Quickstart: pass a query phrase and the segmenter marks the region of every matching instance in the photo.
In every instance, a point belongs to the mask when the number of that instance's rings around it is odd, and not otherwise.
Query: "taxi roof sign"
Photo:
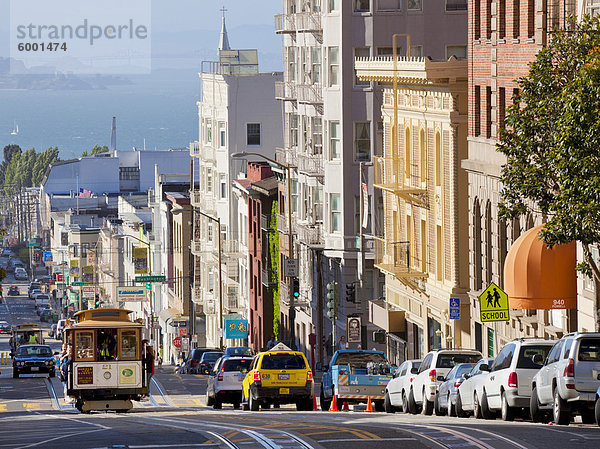
[[[509,310],[508,295],[498,286],[495,283],[491,282],[487,288],[482,293],[479,297],[480,313],[481,322],[486,322],[509,321]]]
[[[285,343],[279,342],[274,346],[267,352],[280,351],[291,351],[293,350],[284,344]]]

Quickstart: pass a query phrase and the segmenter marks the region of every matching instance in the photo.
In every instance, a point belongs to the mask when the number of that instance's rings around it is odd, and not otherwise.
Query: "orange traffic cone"
[[[313,394],[313,411],[314,411],[318,410],[316,396],[317,395]]]
[[[334,395],[332,399],[331,405],[329,411],[332,412],[337,412],[339,411],[337,405],[336,396]]]
[[[348,401],[344,401],[342,409],[342,411],[350,411],[349,408],[349,406]]]
[[[367,406],[365,412],[374,412],[374,411],[371,398],[369,395]]]

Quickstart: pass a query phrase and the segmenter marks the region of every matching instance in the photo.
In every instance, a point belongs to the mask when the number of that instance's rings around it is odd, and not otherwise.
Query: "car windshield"
[[[546,358],[548,354],[552,348],[552,345],[540,345],[536,346],[532,345],[522,346],[517,363],[517,368],[526,369],[540,369],[543,365]],[[539,363],[534,362],[534,358],[538,360]]]
[[[241,371],[243,367],[248,370],[251,364],[252,360],[251,358],[246,358],[244,359],[234,359],[226,360],[224,364],[223,368],[225,372],[236,371]]]
[[[587,338],[581,340],[579,347],[578,356],[578,361],[592,361],[596,362],[600,361],[600,339],[596,338],[592,339],[591,338]]]
[[[52,356],[52,352],[50,347],[44,346],[20,346],[17,352],[17,356],[26,357],[28,356],[33,357],[48,357]]]
[[[474,365],[470,363],[468,364],[462,364],[456,367],[454,371],[454,376],[451,378],[458,378],[462,377],[463,374],[470,372],[470,371]]]
[[[366,369],[368,363],[388,363],[386,359],[382,353],[354,352],[342,352],[339,353],[335,363],[338,365],[347,365],[351,366],[355,368],[361,368]]]
[[[306,365],[304,359],[301,355],[297,354],[266,354],[262,360],[261,369],[270,370],[295,369],[305,369]]]
[[[205,361],[213,361],[213,362],[217,360],[224,355],[222,353],[212,352],[207,352],[203,354],[202,360]]]
[[[436,368],[453,368],[455,365],[463,363],[475,363],[481,359],[481,355],[477,354],[462,354],[440,354],[437,361]]]

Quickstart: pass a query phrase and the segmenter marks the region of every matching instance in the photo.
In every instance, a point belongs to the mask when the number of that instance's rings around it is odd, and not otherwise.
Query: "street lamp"
[[[288,242],[290,259],[294,261],[294,253],[292,229],[292,211],[291,207],[292,203],[291,198],[291,166],[288,164],[284,164],[259,153],[249,152],[238,152],[231,155],[232,158],[241,158],[249,156],[254,156],[262,158],[286,171],[287,185],[287,200],[288,222]],[[296,346],[295,343],[295,299],[293,291],[293,278],[288,276],[289,308],[290,338],[294,350]]]

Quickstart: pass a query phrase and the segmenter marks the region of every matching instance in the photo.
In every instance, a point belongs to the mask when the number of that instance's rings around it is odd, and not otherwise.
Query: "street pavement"
[[[0,368],[0,448],[216,448],[270,448],[341,448],[345,449],[398,448],[419,449],[423,448],[538,449],[577,447],[583,449],[600,448],[600,427],[573,423],[569,427],[518,421],[510,423],[457,418],[399,414],[369,413],[362,411],[340,412],[298,412],[291,406],[254,412],[236,410],[226,404],[221,411],[205,406],[206,376],[177,374],[172,366],[167,365],[157,369],[152,384],[150,397],[139,403],[128,413],[101,412],[82,415],[64,400],[62,383],[57,379],[34,375],[13,379],[11,365],[3,364]],[[20,297],[8,297],[0,306],[0,319],[12,323],[40,323],[32,302],[24,295]],[[8,352],[8,336],[0,336],[0,354]],[[58,351],[61,342],[47,338],[47,342]],[[3,285],[6,293],[12,279],[8,278]],[[41,327],[50,328],[45,322]]]

